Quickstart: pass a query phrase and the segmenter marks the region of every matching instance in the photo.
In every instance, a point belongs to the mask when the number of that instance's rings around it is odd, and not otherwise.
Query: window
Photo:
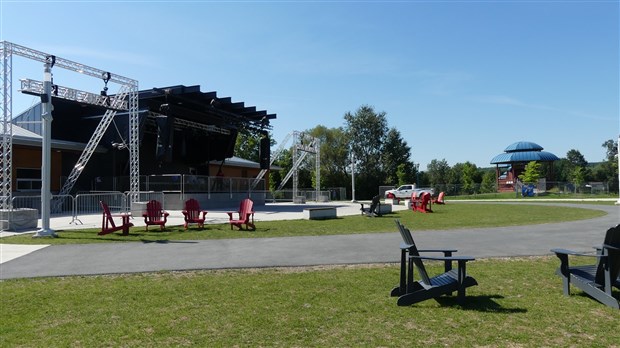
[[[42,185],[41,176],[41,169],[37,168],[16,168],[16,175],[17,191],[33,191],[40,190]]]

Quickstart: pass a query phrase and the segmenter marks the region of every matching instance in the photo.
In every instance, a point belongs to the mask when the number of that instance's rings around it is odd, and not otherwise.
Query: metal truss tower
[[[316,196],[315,200],[319,200],[320,186],[320,139],[311,136],[302,132],[295,131],[287,136],[284,141],[278,149],[275,156],[272,159],[272,163],[276,156],[280,155],[282,149],[288,140],[292,134],[293,139],[292,154],[293,165],[291,169],[284,178],[277,189],[277,191],[281,190],[291,177],[293,177],[293,198],[297,197],[298,187],[298,169],[304,161],[308,154],[315,154]]]
[[[108,109],[90,139],[78,161],[61,190],[61,194],[69,193],[83,170],[111,121],[118,110],[127,110],[129,114],[130,188],[130,202],[137,201],[139,189],[139,148],[138,89],[138,81],[38,51],[5,41],[0,41],[0,47],[2,82],[1,90],[2,134],[0,168],[1,189],[0,194],[0,209],[10,209],[12,190],[12,163],[12,56],[16,55],[47,64],[52,61],[51,67],[60,68],[104,80],[107,89],[107,83],[111,82],[120,85],[119,92],[110,97],[103,93],[99,95],[54,85],[53,97],[67,99],[107,107]],[[22,92],[40,95],[44,93],[43,82],[27,79],[22,81]]]

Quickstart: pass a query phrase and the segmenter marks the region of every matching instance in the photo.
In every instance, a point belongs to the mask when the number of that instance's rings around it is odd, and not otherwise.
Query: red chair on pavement
[[[241,230],[243,229],[241,225],[245,224],[247,229],[252,228],[250,229],[255,230],[254,219],[253,202],[251,199],[247,198],[240,202],[240,206],[238,212],[238,219],[234,219],[233,216],[234,212],[226,212],[229,216],[229,221],[232,231],[233,226],[237,226]]]
[[[152,200],[147,203],[146,211],[143,215],[146,229],[148,232],[148,225],[159,225],[162,231],[165,227],[169,213],[162,209],[161,203],[156,200]]]
[[[188,224],[193,223],[197,224],[199,228],[204,228],[204,223],[207,212],[206,210],[201,210],[198,200],[192,198],[185,202],[185,208],[182,212],[184,216],[185,223],[183,228],[188,229]]]
[[[97,235],[104,235],[115,232],[121,230],[123,231],[122,235],[126,237],[129,233],[129,228],[134,224],[129,222],[130,214],[126,213],[116,214],[111,214],[109,207],[105,202],[101,201],[100,200],[100,204],[103,210],[102,222],[102,226],[101,230]],[[114,221],[113,217],[121,217],[122,221],[121,225],[117,226]]]

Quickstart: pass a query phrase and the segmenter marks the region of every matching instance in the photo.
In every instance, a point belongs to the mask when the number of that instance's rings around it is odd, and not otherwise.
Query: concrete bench
[[[304,219],[310,220],[325,219],[337,218],[337,211],[335,207],[320,207],[318,208],[309,208],[303,209]]]

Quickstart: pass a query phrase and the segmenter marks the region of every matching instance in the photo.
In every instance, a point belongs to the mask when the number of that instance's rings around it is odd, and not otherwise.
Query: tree
[[[415,173],[414,164],[409,160],[411,151],[411,149],[403,139],[399,131],[394,128],[391,128],[386,135],[382,153],[383,165],[386,174],[384,179],[383,184],[393,185],[398,184],[406,184],[414,181]]]
[[[427,175],[431,185],[433,186],[442,185],[449,183],[449,177],[451,169],[449,165],[445,159],[439,160],[433,159],[427,167],[426,175]]]
[[[490,193],[495,192],[497,191],[496,186],[496,175],[494,171],[488,170],[483,174],[480,192],[483,193]]]
[[[524,183],[529,184],[537,184],[539,179],[541,175],[540,170],[540,165],[539,163],[535,161],[530,161],[525,167],[525,169],[523,173],[518,176]]]
[[[578,150],[572,149],[567,152],[566,157],[569,162],[575,167],[580,167],[584,168],[586,167],[588,163],[583,156]]]
[[[382,162],[382,154],[384,150],[383,144],[388,130],[387,126],[386,113],[384,112],[376,113],[372,107],[365,105],[358,108],[354,115],[349,112],[344,114],[345,125],[344,130],[349,140],[349,149],[355,158],[356,166],[356,190],[361,198],[370,198],[376,195],[378,188],[383,182],[385,174]]]
[[[479,175],[478,174],[478,170],[477,166],[469,162],[463,164],[461,175],[461,179],[462,191],[468,194],[475,193],[476,179]]]
[[[320,140],[320,167],[321,187],[346,187],[350,185],[349,175],[347,173],[347,166],[349,165],[348,150],[348,146],[349,142],[346,134],[342,128],[328,128],[322,125],[319,125],[305,132]],[[316,182],[314,161],[311,166],[308,162],[305,167],[312,175],[313,186]]]
[[[597,176],[601,178],[605,178],[604,182],[605,181],[611,182],[612,184],[611,190],[619,190],[618,181],[618,158],[616,157],[618,154],[618,143],[610,139],[606,141],[601,145],[605,148],[606,154],[606,161],[601,164],[601,168],[597,170]]]
[[[585,169],[582,167],[575,167],[572,172],[571,176],[572,180],[575,186],[575,193],[577,193],[578,188],[582,186],[584,184],[585,180]]]

